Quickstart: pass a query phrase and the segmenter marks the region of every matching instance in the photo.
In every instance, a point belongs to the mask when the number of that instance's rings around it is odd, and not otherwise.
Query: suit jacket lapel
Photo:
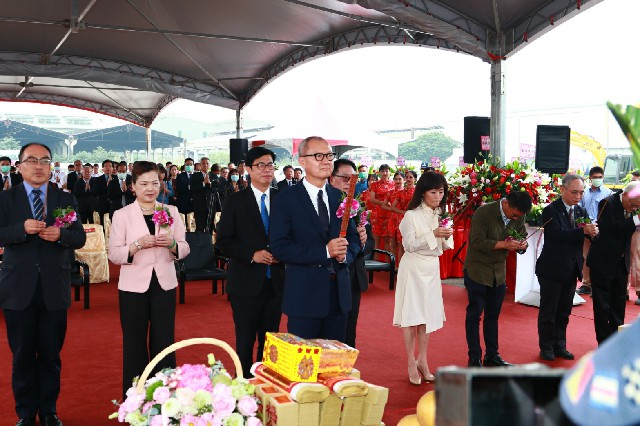
[[[33,214],[31,208],[31,202],[28,197],[25,188],[23,184],[15,185],[15,190],[17,195],[16,198],[16,203],[22,214],[21,216],[24,217],[33,219]]]
[[[59,197],[58,195],[58,191],[54,190],[53,191],[51,187],[47,187],[46,192],[46,222],[47,226],[52,226],[55,220],[54,215],[54,210],[59,207],[65,208],[69,206],[62,206],[58,205],[58,201]]]
[[[311,217],[312,221],[316,222],[316,228],[321,231],[322,225],[319,218],[318,214],[314,206],[309,194],[304,186],[305,185],[296,185],[287,190],[294,191],[292,190],[298,191],[301,202],[302,208],[306,210],[303,217]]]
[[[262,221],[261,211],[261,207],[257,203],[252,189],[249,187],[241,191],[246,200],[246,204],[248,208],[249,213],[255,222],[265,231],[265,235],[267,235],[264,225]],[[271,202],[271,193],[269,199]]]

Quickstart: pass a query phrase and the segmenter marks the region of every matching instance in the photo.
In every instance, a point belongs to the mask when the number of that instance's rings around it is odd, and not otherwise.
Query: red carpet
[[[93,284],[91,291],[91,310],[83,311],[81,302],[74,302],[69,311],[68,331],[63,353],[62,390],[58,407],[59,414],[66,426],[86,426],[118,424],[107,420],[107,416],[115,410],[110,401],[119,397],[121,386],[121,337],[118,312],[117,291],[117,269],[112,267],[111,284]],[[395,425],[402,416],[415,412],[416,401],[434,385],[413,386],[408,383],[404,347],[400,330],[392,326],[393,293],[387,289],[388,275],[378,272],[374,286],[363,295],[359,326],[358,347],[361,352],[356,365],[364,379],[390,388],[390,395],[384,419],[387,425]],[[177,305],[177,339],[205,336],[225,340],[233,346],[234,340],[230,306],[224,295],[211,295],[211,284],[206,282],[192,282],[187,284],[186,305]],[[444,329],[433,334],[430,343],[429,357],[432,370],[443,365],[466,365],[467,358],[464,325],[466,298],[465,289],[444,284],[444,295],[447,320]],[[509,300],[504,303],[500,322],[501,355],[510,362],[527,363],[538,361],[537,332],[537,309],[513,303],[513,295],[508,293]],[[587,297],[587,304],[574,308],[568,331],[569,349],[579,357],[596,346],[592,317],[591,300]],[[0,411],[0,425],[14,425],[15,419],[10,381],[11,357],[2,320],[0,324]],[[200,346],[178,351],[178,363],[201,363],[211,349]],[[631,302],[627,303],[627,323],[637,317],[640,309]],[[558,361],[552,364],[557,367],[570,367],[574,362]],[[232,364],[217,349],[216,353],[228,367]],[[286,329],[286,319],[282,319],[282,331]]]

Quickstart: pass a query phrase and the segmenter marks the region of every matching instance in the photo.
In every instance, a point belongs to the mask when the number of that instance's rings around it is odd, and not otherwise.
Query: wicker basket
[[[206,344],[216,346],[225,350],[231,358],[234,364],[236,371],[236,376],[243,379],[242,366],[237,354],[230,345],[223,341],[213,338],[191,338],[173,344],[166,348],[153,358],[146,367],[139,379],[135,390],[140,394],[144,392],[144,385],[154,367],[169,354],[177,350],[190,346],[201,344]]]

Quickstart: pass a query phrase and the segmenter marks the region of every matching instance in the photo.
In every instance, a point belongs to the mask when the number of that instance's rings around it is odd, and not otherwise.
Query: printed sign
[[[459,166],[466,166],[466,163],[464,161],[464,156],[460,156],[459,159]]]
[[[435,168],[439,168],[441,166],[441,162],[439,157],[431,157],[431,166]]]
[[[535,145],[527,144],[522,143],[520,146],[520,155],[519,155],[521,160],[530,160],[535,158],[535,153],[536,147]]]
[[[367,155],[363,155],[360,159],[360,163],[365,166],[369,167],[373,165],[373,161],[372,157]]]
[[[398,156],[396,162],[397,166],[402,167],[404,167],[406,162],[405,158],[401,156]]]
[[[481,150],[486,151],[490,150],[490,137],[488,136],[480,136],[481,142]]]

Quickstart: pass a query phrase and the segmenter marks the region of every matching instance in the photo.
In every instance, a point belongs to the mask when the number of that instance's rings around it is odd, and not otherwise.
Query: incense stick
[[[605,200],[605,202],[597,217],[596,222],[598,222],[600,218],[600,217],[604,210],[609,200],[609,198],[608,196]]]
[[[552,220],[553,220],[553,217],[552,217],[543,224],[540,228],[535,231],[530,235],[525,238],[525,241],[529,239],[530,237],[534,235],[541,230]]]

